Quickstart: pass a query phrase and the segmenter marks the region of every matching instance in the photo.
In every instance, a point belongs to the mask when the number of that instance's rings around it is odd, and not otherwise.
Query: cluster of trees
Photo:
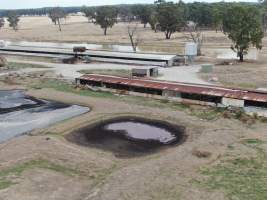
[[[184,13],[185,10],[181,4],[175,4],[171,2],[166,2],[162,1],[152,5],[145,5],[113,6],[91,7],[83,7],[81,10],[85,15],[88,19],[88,21],[100,25],[103,30],[106,36],[107,29],[112,27],[116,23],[120,20],[126,22],[140,21],[144,26],[145,29],[148,23],[151,25],[152,29],[156,31],[159,26],[162,28],[159,30],[165,31],[166,39],[170,39],[171,35],[176,31],[180,29],[185,24]]]
[[[152,5],[139,5],[112,7],[102,7],[92,8],[83,7],[82,11],[88,19],[88,20],[100,25],[104,30],[105,36],[107,28],[112,27],[117,21],[117,19],[130,22],[138,19],[146,28],[147,23],[156,32],[158,30],[164,32],[166,39],[170,39],[172,34],[178,31],[187,29],[190,32],[191,38],[195,43],[198,43],[198,54],[201,54],[201,49],[203,38],[200,30],[204,28],[212,28],[217,31],[220,30],[232,40],[233,44],[231,47],[237,54],[242,62],[250,46],[254,46],[258,49],[262,49],[262,39],[264,36],[265,21],[262,19],[267,19],[267,9],[265,10],[257,4],[231,3],[216,3],[212,4],[202,3],[196,3],[186,4],[181,1],[179,3],[167,2],[164,0],[158,0]],[[128,27],[129,38],[130,38],[133,48],[136,49],[137,42],[133,42],[133,36],[136,31],[136,27],[132,30]],[[190,27],[190,21],[192,25]]]
[[[20,16],[14,11],[11,11],[8,13],[7,20],[9,22],[9,26],[12,27],[16,32],[18,29],[18,24],[20,20]]]
[[[17,31],[18,29],[18,24],[20,20],[20,16],[18,15],[17,14],[15,11],[10,11],[9,13],[8,11],[7,18],[8,23],[9,21],[9,25],[12,29],[13,27],[13,30]],[[0,19],[0,29],[4,27],[5,23],[5,20],[2,16]]]
[[[81,12],[83,12],[85,16],[86,17],[88,18],[88,22],[91,22],[98,25],[103,29],[104,33],[104,35],[107,35],[107,30],[108,28],[112,28],[114,25],[114,24],[118,22],[118,11],[117,7],[113,6],[108,6],[92,7],[88,7],[84,6],[81,8]]]
[[[99,7],[96,9],[95,16],[95,24],[101,25],[100,26],[104,31],[104,35],[108,34],[107,33],[107,29],[110,28],[112,28],[117,21],[118,12],[116,11],[118,10],[113,7],[105,6],[101,7]]]

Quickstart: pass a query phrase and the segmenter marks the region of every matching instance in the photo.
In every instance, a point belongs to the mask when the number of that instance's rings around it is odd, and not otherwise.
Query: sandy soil
[[[68,174],[59,168],[35,167],[29,166],[20,175],[12,173],[10,178],[17,183],[0,191],[0,200],[12,200],[18,197],[23,200],[47,199],[56,200],[70,200],[139,199],[183,199],[187,200],[227,199],[223,192],[207,190],[196,185],[192,184],[192,180],[202,177],[199,173],[200,168],[210,166],[220,162],[222,156],[229,151],[228,146],[237,144],[235,151],[240,155],[247,155],[240,143],[240,138],[260,138],[266,142],[266,124],[258,123],[248,127],[238,120],[220,118],[212,121],[201,120],[178,109],[147,106],[129,102],[123,102],[108,98],[100,98],[76,95],[71,93],[60,92],[50,89],[29,90],[27,93],[36,97],[92,107],[92,112],[83,115],[57,124],[48,128],[34,131],[31,135],[12,139],[4,144],[0,144],[0,171],[18,166],[28,161],[42,159],[69,169],[74,169],[79,172],[74,176]],[[99,149],[86,147],[67,141],[63,136],[98,120],[123,115],[129,115],[147,117],[154,119],[164,120],[186,127],[187,141],[181,145],[150,155],[128,159],[119,159],[110,152]],[[211,156],[204,158],[197,157],[194,153],[195,150],[209,152]],[[1,88],[7,88],[10,86],[0,83]]]

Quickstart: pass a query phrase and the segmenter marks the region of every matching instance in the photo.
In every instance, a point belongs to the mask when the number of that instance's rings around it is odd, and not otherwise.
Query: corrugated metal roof
[[[171,82],[157,81],[145,79],[134,79],[103,75],[92,74],[88,75],[84,75],[78,79],[87,80],[101,82],[117,84],[133,86],[138,87],[149,88],[153,89],[166,90],[179,92],[197,94],[207,95],[214,96],[231,98],[236,99],[248,100],[262,102],[267,102],[267,92],[262,91],[250,90],[246,90],[234,88],[230,88],[217,86],[201,85],[195,84],[191,84],[175,82]]]

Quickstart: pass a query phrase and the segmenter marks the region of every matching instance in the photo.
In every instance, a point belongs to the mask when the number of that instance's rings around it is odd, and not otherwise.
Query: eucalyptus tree
[[[9,25],[12,29],[13,27],[13,30],[17,31],[18,29],[18,24],[20,20],[20,16],[15,12],[17,11],[9,11],[7,15],[7,20],[9,23]]]
[[[52,8],[49,12],[49,16],[48,14],[49,17],[55,25],[57,24],[59,28],[59,31],[62,31],[61,22],[62,19],[66,19],[67,15],[67,14],[63,9],[59,7],[54,7],[56,8]]]
[[[231,49],[237,53],[237,56],[241,62],[243,62],[245,53],[247,54],[249,47],[252,46],[256,47],[258,49],[262,49],[262,40],[264,36],[262,25],[261,16],[259,12],[258,8],[252,6],[238,5],[234,5],[227,9],[225,16],[223,19],[223,31],[233,43]]]
[[[161,0],[156,3],[157,5],[156,12],[157,10],[157,16],[158,23],[161,28],[161,32],[162,30],[165,34],[166,39],[170,39],[172,34],[176,32],[177,31],[181,30],[181,29],[185,24],[184,9],[182,5],[178,3],[177,4],[172,2],[166,2],[162,0]]]
[[[104,35],[107,35],[107,30],[108,28],[112,28],[117,21],[118,12],[116,8],[115,7],[107,6],[101,6],[103,7],[98,7],[96,11],[95,22],[95,24],[100,25],[100,26],[104,31]]]
[[[0,29],[4,27],[5,23],[5,19],[4,18],[0,18]]]
[[[88,20],[88,22],[93,22],[94,19],[95,21],[96,13],[96,8],[94,7],[88,7],[84,6],[81,8],[81,12],[83,12],[85,16]]]

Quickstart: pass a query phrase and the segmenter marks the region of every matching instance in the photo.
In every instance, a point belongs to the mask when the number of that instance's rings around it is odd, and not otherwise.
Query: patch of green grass
[[[0,179],[0,190],[2,190],[8,188],[13,185],[16,184],[11,181],[3,179]]]
[[[227,146],[229,150],[234,150],[236,148],[232,145],[229,145]]]
[[[156,188],[157,190],[150,192],[149,191],[149,196],[154,200],[177,200],[181,199],[181,192],[179,188],[175,186],[173,186],[161,185],[160,187]]]
[[[217,108],[208,108],[204,109],[191,109],[191,114],[201,119],[206,120],[212,120],[216,119],[222,115],[223,109]]]
[[[219,190],[225,193],[226,196],[231,200],[266,200],[267,198],[267,156],[266,152],[261,149],[260,146],[263,142],[257,139],[250,139],[243,142],[245,146],[255,149],[257,152],[256,156],[246,157],[238,157],[234,159],[229,159],[216,166],[215,167],[201,170],[202,175],[204,175],[205,179],[204,181],[197,181],[198,185],[206,188],[212,190]]]
[[[122,69],[93,69],[89,70],[80,70],[79,72],[83,74],[94,74],[109,75],[113,76],[128,77],[130,76],[131,72],[130,70]]]
[[[31,85],[28,87],[33,88],[51,88],[56,90],[59,91],[65,92],[72,93],[83,96],[100,97],[113,97],[115,96],[111,93],[107,92],[96,92],[88,90],[75,89],[73,86],[64,82],[59,81],[55,80],[48,80],[35,84]]]
[[[39,159],[37,160],[32,160],[28,162],[18,165],[12,168],[7,169],[2,171],[0,171],[0,178],[6,177],[12,175],[19,176],[26,170],[36,168],[48,169],[54,171],[62,173],[66,175],[70,175],[71,176],[75,175],[79,175],[79,171],[76,171],[78,170],[68,168],[62,165],[55,164],[46,160]]]
[[[117,165],[115,164],[113,164],[110,168],[103,170],[96,171],[96,176],[94,177],[95,185],[99,185],[103,184],[109,175],[117,169]]]
[[[183,104],[176,102],[169,101],[164,99],[160,100],[156,100],[156,99],[142,97],[134,96],[124,96],[120,98],[120,100],[126,102],[138,105],[146,106],[150,107],[159,108],[170,108],[176,110],[182,110],[184,111],[190,108],[190,106],[185,104]]]
[[[256,145],[263,144],[263,141],[258,139],[247,139],[243,140],[243,143],[250,145]]]
[[[18,165],[14,167],[0,171],[0,190],[3,189],[7,188],[12,185],[17,184],[9,179],[10,176],[14,177],[20,177],[21,175],[24,171],[36,168],[46,169],[64,174],[64,175],[71,176],[81,175],[81,172],[75,169],[72,169],[62,165],[56,164],[53,163],[46,160],[39,159],[37,160],[32,160],[28,162],[21,164]]]
[[[25,68],[48,68],[50,67],[42,66],[44,65],[34,64],[23,63],[13,62],[8,62],[7,66],[9,69],[13,69],[15,70]]]

